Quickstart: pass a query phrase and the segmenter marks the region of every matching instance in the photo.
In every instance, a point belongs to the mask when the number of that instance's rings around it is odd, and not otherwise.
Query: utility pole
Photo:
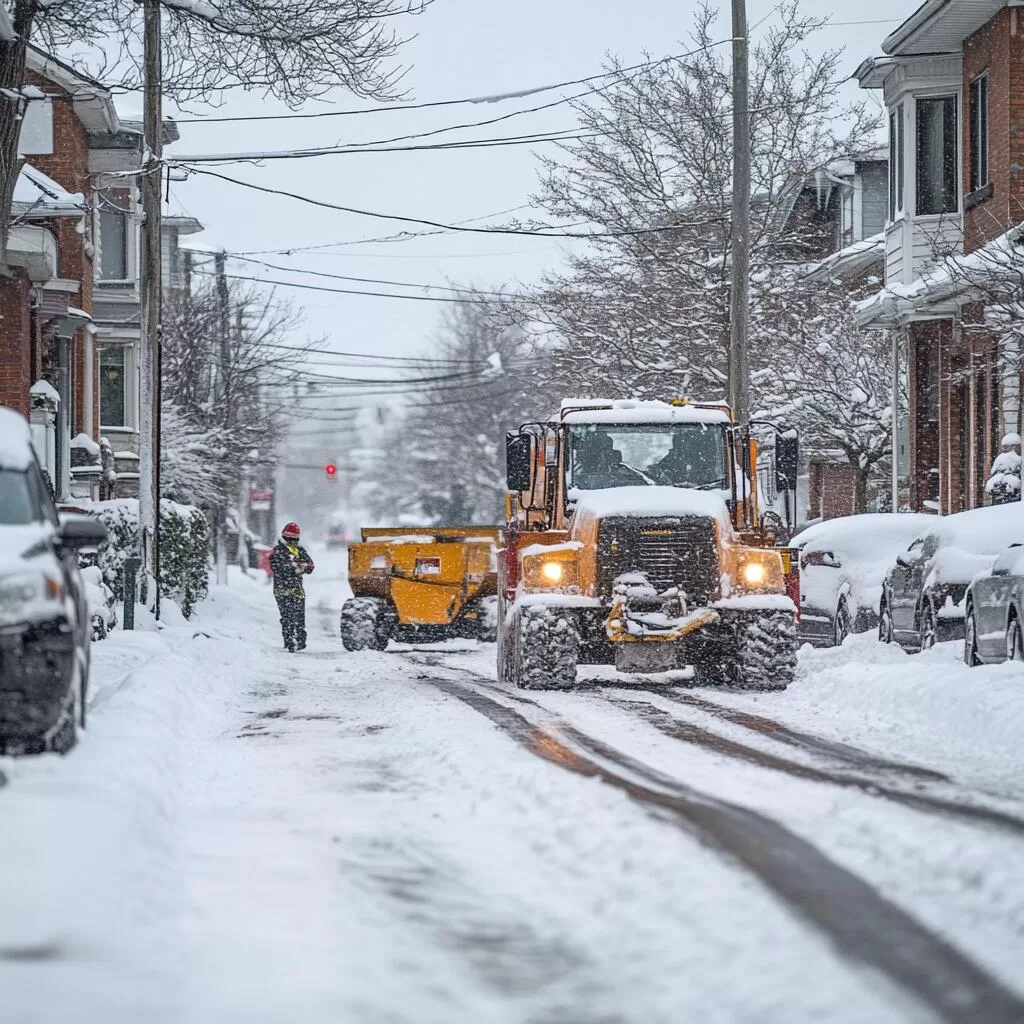
[[[218,304],[219,356],[215,407],[229,427],[231,342],[230,303],[226,272],[226,255],[222,250],[215,253],[215,269]],[[216,578],[219,585],[227,585],[227,509],[222,499],[217,515],[215,546]],[[239,534],[240,545],[243,540]]]
[[[155,611],[159,619],[159,478],[162,269],[162,99],[161,8],[159,0],[144,0],[144,149],[141,191],[143,213],[142,322],[140,353],[140,384],[141,398],[139,472],[141,556],[146,570],[152,572],[155,582]],[[143,591],[147,576],[143,573]]]
[[[729,395],[736,423],[745,423],[749,416],[749,362],[748,339],[749,304],[751,149],[749,102],[749,44],[745,0],[732,0],[733,102],[733,181],[731,229],[731,282],[730,305]]]

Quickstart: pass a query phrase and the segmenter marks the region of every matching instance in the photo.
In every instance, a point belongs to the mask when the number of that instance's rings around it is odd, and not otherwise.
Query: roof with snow
[[[682,423],[727,424],[732,421],[726,404],[702,405],[689,403],[671,404],[663,401],[649,400],[566,399],[562,402],[558,419],[566,424],[659,424]]]
[[[855,242],[836,252],[808,268],[806,275],[807,279],[813,281],[828,278],[852,279],[858,277],[885,257],[885,233],[881,233]]]
[[[1018,294],[1024,272],[1024,224],[1020,224],[970,254],[956,254],[947,257],[909,284],[893,283],[855,305],[855,316],[860,323],[881,326],[894,326],[911,314],[927,311],[942,311],[942,307],[982,299],[999,300],[1005,290],[1007,300]]]
[[[12,212],[23,219],[42,219],[63,216],[83,216],[86,212],[86,201],[82,193],[70,193],[54,180],[26,162],[19,173],[15,186],[12,204]]]

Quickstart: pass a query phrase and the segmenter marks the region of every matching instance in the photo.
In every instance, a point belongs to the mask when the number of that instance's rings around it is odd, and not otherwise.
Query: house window
[[[102,349],[100,353],[100,422],[103,427],[119,427],[126,426],[126,350],[124,346],[113,346]]]
[[[128,280],[128,229],[129,219],[127,214],[109,204],[107,200],[101,200],[99,215],[100,275],[103,280]]]
[[[989,183],[988,152],[988,75],[984,74],[973,81],[970,85],[969,101],[970,111],[970,192],[977,191]]]
[[[889,208],[890,220],[895,220],[897,214],[904,209],[905,161],[904,132],[904,108],[901,103],[890,114],[890,142],[889,183],[890,203]]]
[[[959,192],[957,185],[958,146],[957,131],[957,99],[953,96],[917,99],[917,215],[953,214],[958,210]]]

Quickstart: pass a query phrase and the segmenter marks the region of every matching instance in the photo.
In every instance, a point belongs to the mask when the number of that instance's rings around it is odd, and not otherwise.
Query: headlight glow
[[[755,561],[748,561],[743,567],[742,573],[744,582],[747,586],[756,587],[761,586],[765,583],[767,576],[767,571],[765,567],[761,562]]]
[[[552,583],[556,583],[560,582],[563,576],[563,565],[559,562],[553,561],[549,561],[542,564],[542,574],[546,580]]]

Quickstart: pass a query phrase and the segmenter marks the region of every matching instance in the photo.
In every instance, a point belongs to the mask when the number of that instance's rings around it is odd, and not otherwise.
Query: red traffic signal
[[[337,467],[334,463],[330,463],[325,466],[325,472],[328,477],[335,477],[337,473]]]

